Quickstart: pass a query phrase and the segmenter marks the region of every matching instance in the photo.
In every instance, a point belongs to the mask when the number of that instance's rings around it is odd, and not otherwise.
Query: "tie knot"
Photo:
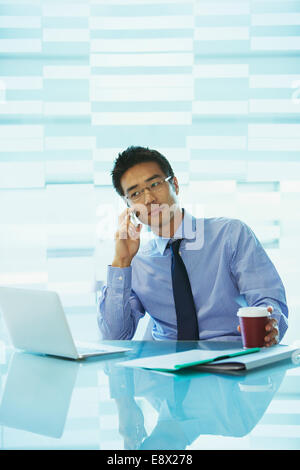
[[[182,239],[176,239],[176,240],[170,243],[170,247],[172,251],[174,254],[178,254],[180,245],[182,241]]]

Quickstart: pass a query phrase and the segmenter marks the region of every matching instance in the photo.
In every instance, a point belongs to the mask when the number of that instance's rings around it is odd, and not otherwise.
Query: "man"
[[[288,311],[283,284],[275,268],[256,237],[247,225],[237,219],[219,218],[196,219],[181,208],[178,200],[179,188],[178,181],[167,159],[157,151],[141,147],[130,147],[117,157],[112,171],[113,185],[128,206],[119,217],[119,224],[115,237],[115,254],[112,263],[108,268],[107,285],[103,288],[99,306],[98,324],[104,339],[132,339],[139,321],[147,311],[153,321],[152,336],[154,340],[205,340],[209,339],[230,340],[241,338],[236,313],[242,302],[250,306],[266,306],[272,315],[266,326],[265,346],[270,346],[280,341],[286,331]],[[142,224],[150,227],[155,237],[144,246],[139,245]],[[138,219],[138,225],[132,222],[133,213]]]

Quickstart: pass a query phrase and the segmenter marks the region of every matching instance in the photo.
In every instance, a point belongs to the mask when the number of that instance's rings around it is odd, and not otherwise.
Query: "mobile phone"
[[[135,213],[136,212],[131,212],[130,216],[130,220],[136,228],[138,227],[139,223],[139,222]]]

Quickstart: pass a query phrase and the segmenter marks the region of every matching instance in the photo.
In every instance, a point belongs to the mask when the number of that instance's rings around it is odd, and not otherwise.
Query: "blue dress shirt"
[[[278,320],[280,341],[287,329],[288,311],[284,287],[276,269],[255,235],[247,225],[239,220],[226,218],[212,218],[196,219],[185,211],[183,221],[172,239],[183,238],[179,249],[189,276],[198,318],[200,340],[216,339],[223,340],[241,339],[237,330],[238,322],[237,312],[240,306],[273,306],[272,316]],[[98,323],[103,339],[132,339],[140,319],[148,312],[154,323],[152,334],[154,340],[177,340],[176,314],[172,288],[171,269],[171,252],[168,246],[169,238],[155,236],[146,243],[141,245],[137,254],[133,259],[130,267],[122,268],[108,266],[107,284],[103,287],[99,303]]]

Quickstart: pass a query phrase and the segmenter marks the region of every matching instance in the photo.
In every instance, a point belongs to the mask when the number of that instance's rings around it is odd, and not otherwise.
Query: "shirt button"
[[[180,257],[182,253],[181,252],[180,250],[179,253]]]
[[[118,279],[121,280],[124,278],[121,276],[119,276]]]

